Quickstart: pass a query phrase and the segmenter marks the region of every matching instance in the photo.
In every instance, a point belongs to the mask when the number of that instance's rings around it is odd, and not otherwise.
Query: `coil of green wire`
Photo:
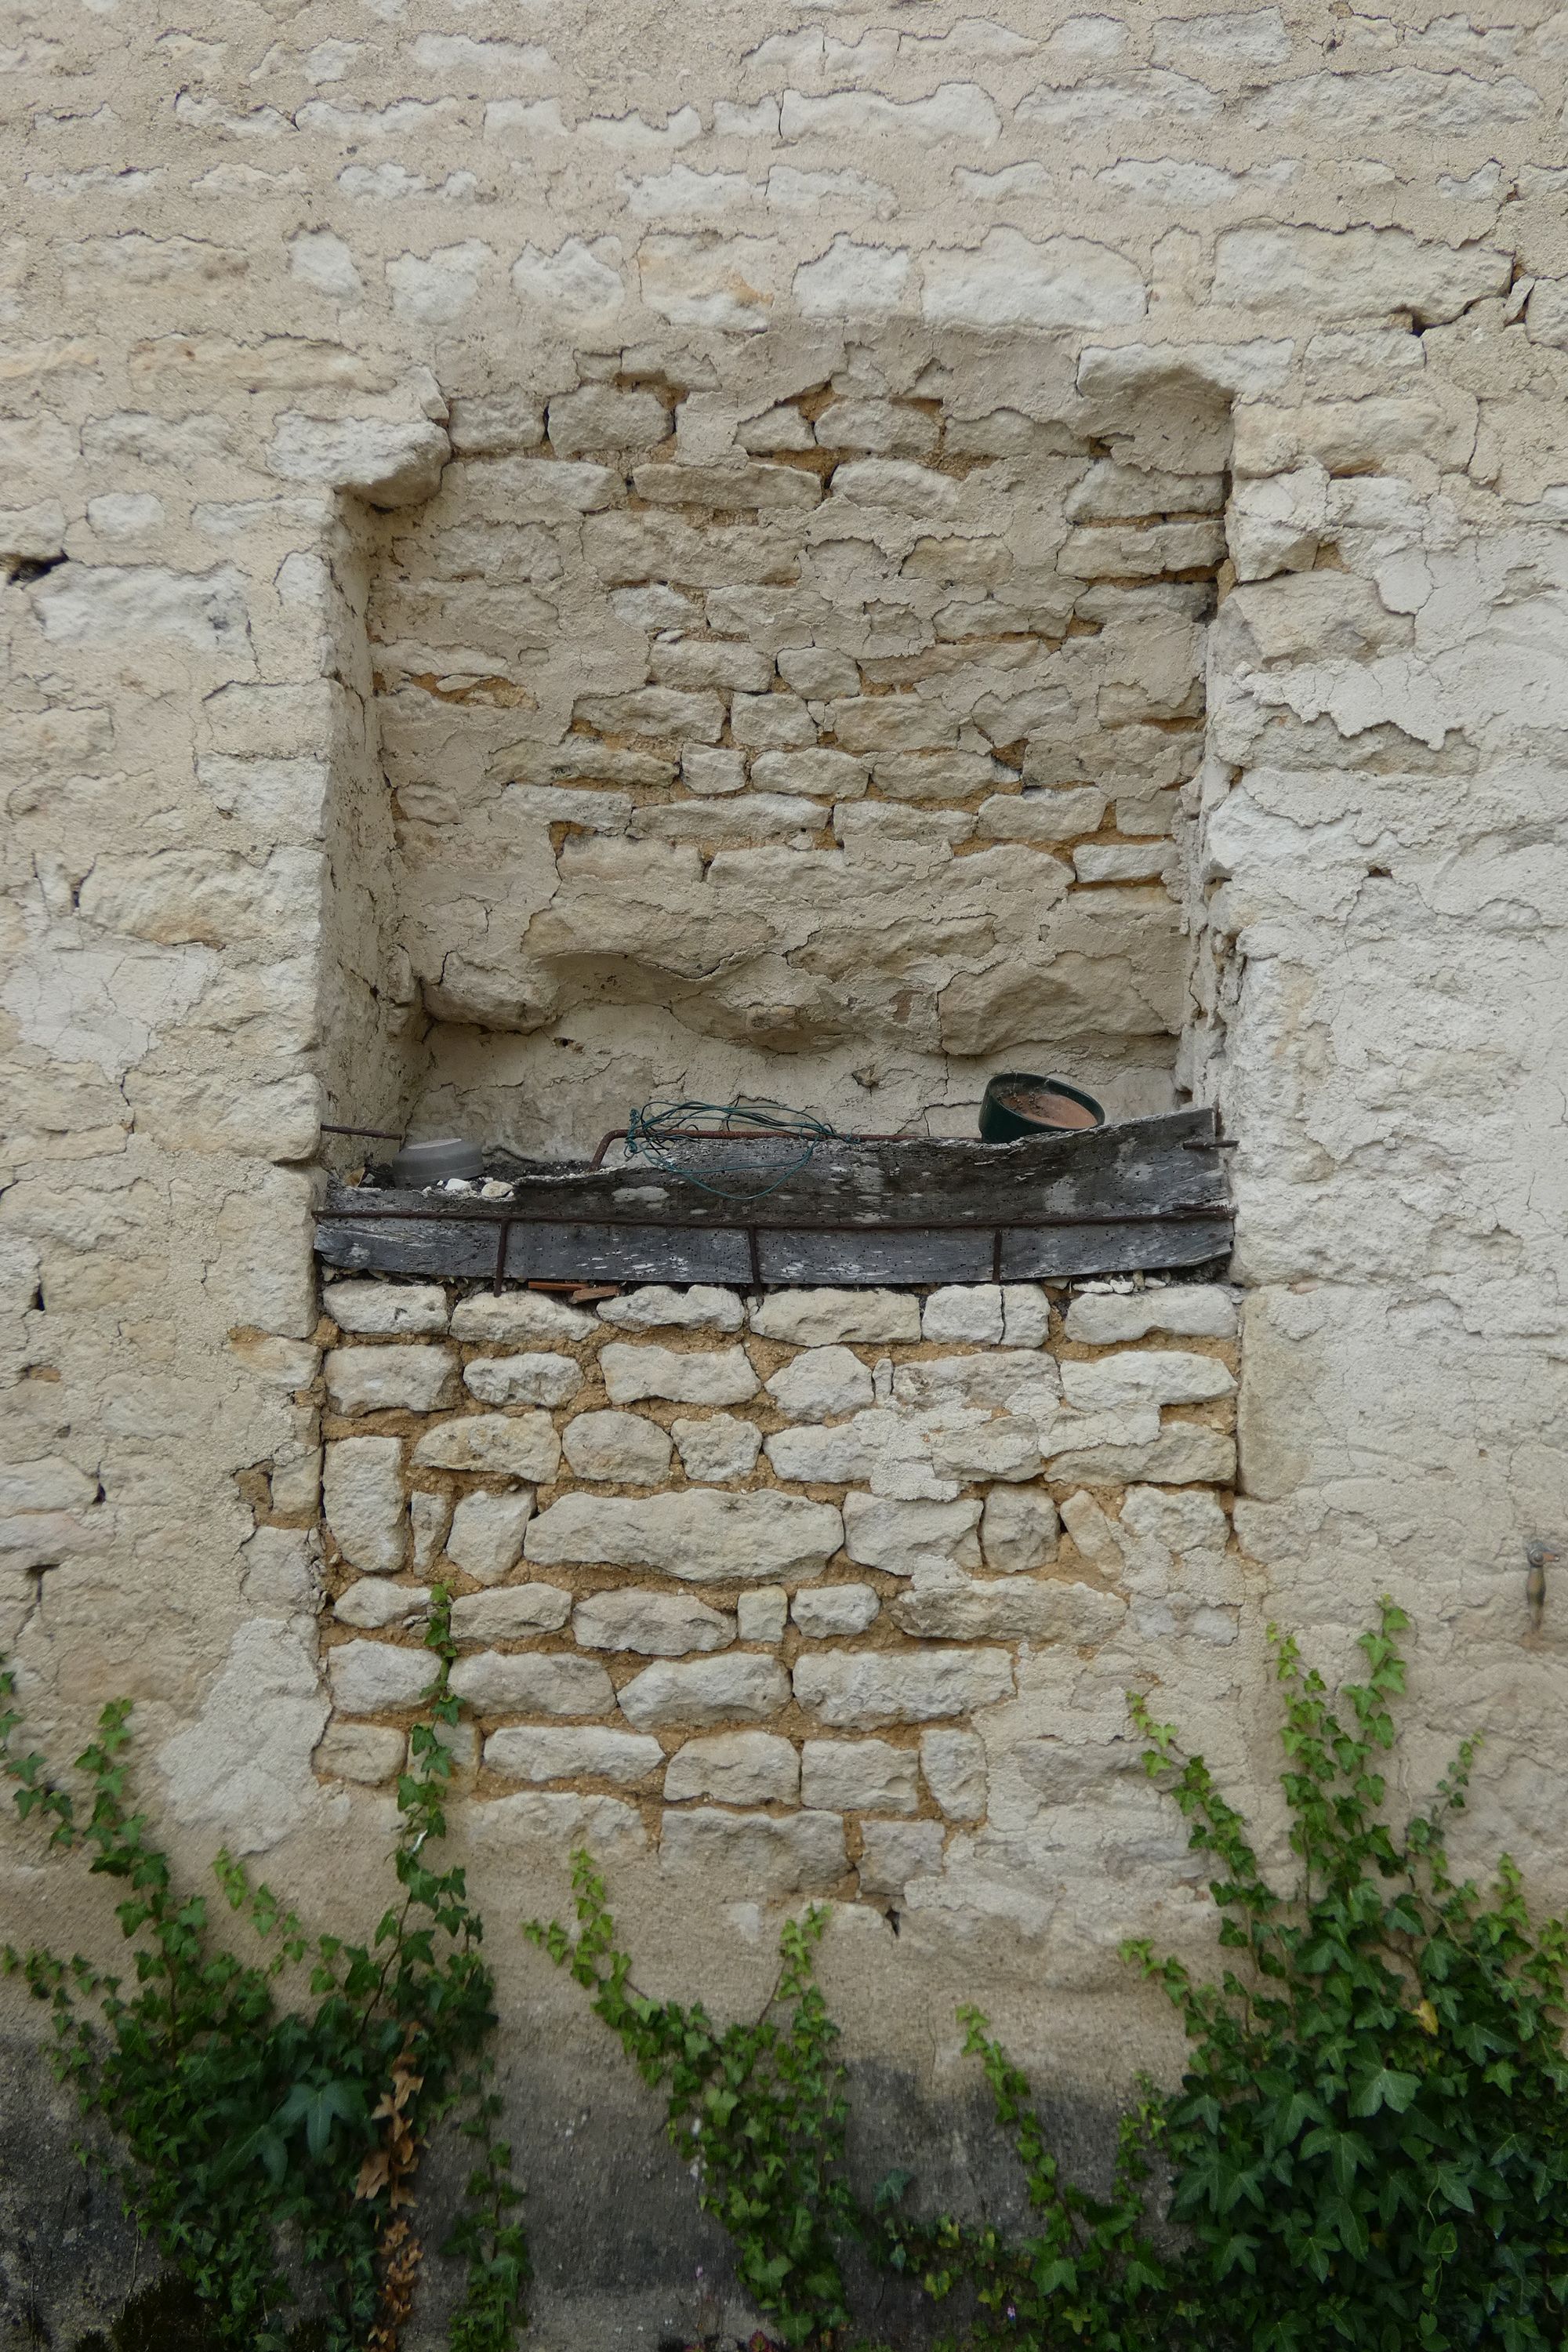
[[[764,1200],[809,1162],[819,1145],[835,1138],[837,1129],[810,1114],[768,1098],[737,1098],[724,1105],[687,1098],[652,1100],[629,1113],[626,1139],[627,1160],[646,1158],[665,1173],[721,1200],[741,1202]],[[676,1148],[697,1129],[715,1129],[740,1141],[793,1140],[801,1147],[785,1166],[773,1170],[769,1181],[752,1189],[736,1190],[714,1181],[714,1169],[700,1172]]]

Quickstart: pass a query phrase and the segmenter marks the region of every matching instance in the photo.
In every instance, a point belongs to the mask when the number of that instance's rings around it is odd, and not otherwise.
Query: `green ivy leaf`
[[[1380,2067],[1357,2078],[1350,2102],[1350,2113],[1356,2117],[1371,2116],[1385,2106],[1397,2113],[1403,2113],[1411,2104],[1421,2088],[1421,2078],[1415,2074],[1387,2067]]]
[[[323,2084],[297,2083],[277,2112],[274,2122],[278,2130],[285,2135],[302,2122],[309,2156],[318,2160],[325,2155],[334,2121],[363,2121],[366,2110],[363,2096],[356,2088],[336,2081]]]

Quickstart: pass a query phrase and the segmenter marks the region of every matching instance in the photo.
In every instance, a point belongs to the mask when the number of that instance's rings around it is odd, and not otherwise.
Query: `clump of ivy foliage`
[[[1150,1742],[1145,1769],[1172,1793],[1191,1827],[1190,1847],[1214,1858],[1221,1942],[1238,1956],[1217,1986],[1194,1984],[1183,1966],[1135,1944],[1129,1954],[1176,2004],[1193,2052],[1184,2081],[1164,2113],[1164,2145],[1175,2178],[1172,2212],[1193,2234],[1188,2273],[1212,2310],[1211,2341],[1275,2352],[1336,2344],[1385,2352],[1495,2346],[1507,2352],[1563,2344],[1568,2323],[1568,2073],[1563,2051],[1568,1940],[1558,1919],[1532,1930],[1516,1867],[1503,1856],[1490,1899],[1449,1874],[1444,1818],[1461,1810],[1479,1740],[1467,1738],[1438,1786],[1436,1805],[1396,1834],[1379,1816],[1385,1788],[1376,1759],[1394,1745],[1392,1705],[1405,1686],[1397,1641],[1409,1621],[1388,1601],[1362,1643],[1367,1678],[1342,1689],[1343,1721],[1292,1640],[1271,1637],[1284,1702],[1282,1784],[1300,1883],[1288,1895],[1268,1883],[1239,1814],[1224,1800],[1201,1758],[1181,1759],[1173,1733],[1134,1701],[1134,1720]]]
[[[443,1804],[458,1705],[448,1685],[455,1653],[447,1592],[437,1589],[426,1636],[435,1675],[396,1793],[401,1827],[393,1862],[400,1893],[367,1944],[306,1933],[265,1885],[255,1887],[226,1851],[214,1866],[225,1899],[270,1950],[261,1961],[242,1962],[214,1937],[205,1897],[184,1892],[128,1794],[129,1702],[110,1703],[79,1762],[91,1806],[53,1779],[41,1754],[16,1754],[15,1675],[0,1671],[0,1762],[21,1815],[48,1824],[51,1847],[91,1854],[90,1868],[125,1885],[116,1917],[134,1954],[133,1985],[78,1958],[5,1949],[3,1963],[53,2009],[55,2072],[75,2091],[82,2116],[98,2126],[78,2152],[116,2177],[127,2210],[201,2304],[214,2344],[279,2352],[290,2343],[291,2290],[279,2261],[279,2228],[290,2229],[327,2309],[307,2337],[328,2352],[394,2352],[423,2253],[414,2229],[414,2176],[429,2131],[450,2116],[475,2146],[463,2206],[444,2250],[466,2261],[466,2290],[449,2331],[450,2352],[508,2352],[521,2323],[529,2266],[485,2044],[495,2021],[491,1973],[479,1954],[483,1925],[468,1900],[463,1871],[433,1869],[428,1854],[446,1833]]]
[[[631,1985],[629,1956],[617,1948],[603,1882],[586,1852],[573,1857],[576,1937],[557,1923],[531,1922],[525,1932],[593,1994],[593,2009],[618,2037],[648,2084],[668,2086],[668,2135],[683,2159],[696,2168],[700,2205],[727,2229],[736,2247],[738,2280],[787,2346],[799,2346],[848,2319],[837,2245],[859,2229],[844,2163],[847,2110],[845,2071],[835,2052],[838,2035],[814,1973],[813,1952],[826,1926],[826,1912],[815,1907],[782,1929],[780,1973],[759,2021],[716,2027],[700,2003],[656,2002]]]
[[[842,2262],[849,2242],[968,2310],[966,2344],[1030,2352],[1396,2352],[1523,2351],[1568,2343],[1568,2068],[1563,2054],[1568,1937],[1556,1919],[1532,1929],[1514,1865],[1504,1856],[1489,1899],[1449,1874],[1443,1825],[1462,1808],[1478,1741],[1465,1740],[1427,1811],[1396,1832],[1380,1816],[1408,1619],[1389,1601],[1360,1643],[1367,1671],[1331,1705],[1325,1683],[1272,1628],[1295,1885],[1277,1890],[1206,1766],[1131,1697],[1146,1770],[1188,1820],[1191,1850],[1211,1858],[1222,1946],[1236,1957],[1215,1985],[1136,1941],[1123,1954],[1173,2000],[1190,2042],[1186,2074],[1171,2095],[1145,2084],[1121,2126],[1113,2183],[1100,2199],[1065,2180],[1047,2147],[1027,2084],[972,2007],[959,2012],[1021,2164],[1032,2219],[1026,2231],[904,2211],[910,2175],[891,2175],[868,2210],[845,2177],[847,2078],[812,1963],[825,1914],[785,1927],[781,1977],[761,2022],[716,2029],[703,2010],[638,1995],[589,1856],[575,1857],[576,1937],[557,1925],[530,1930],[578,1979],[650,2083],[668,2084],[670,2137],[697,2171],[700,2201],[731,2233],[740,2279],[788,2346],[832,2345],[847,2322]],[[1154,2171],[1169,2185],[1163,2229],[1153,2229]]]

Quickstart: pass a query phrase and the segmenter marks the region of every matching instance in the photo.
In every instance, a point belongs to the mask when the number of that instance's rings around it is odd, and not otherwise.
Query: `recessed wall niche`
[[[898,365],[868,350],[819,381],[778,374],[755,395],[688,388],[671,373],[595,374],[548,400],[502,394],[453,403],[454,459],[427,505],[375,519],[369,622],[382,748],[400,849],[398,929],[429,1016],[413,1123],[477,1132],[527,1153],[580,1152],[653,1094],[784,1096],[848,1128],[969,1133],[987,1069],[1050,1066],[1089,1086],[1119,1118],[1171,1108],[1187,968],[1174,873],[1177,795],[1202,757],[1204,637],[1220,560],[1229,418],[1213,406],[1095,413],[1082,400],[1030,401],[1017,353],[1005,374],[960,354]]]

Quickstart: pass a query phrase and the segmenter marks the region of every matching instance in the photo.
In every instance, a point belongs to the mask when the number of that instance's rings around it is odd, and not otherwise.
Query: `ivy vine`
[[[280,2352],[300,2335],[278,2251],[279,2227],[290,2223],[327,2307],[311,2336],[329,2352],[395,2352],[424,2256],[416,2227],[415,2177],[430,2131],[453,2114],[475,2146],[464,2207],[446,2247],[466,2262],[466,2289],[450,2333],[451,2352],[508,2352],[521,2324],[529,2263],[486,2046],[495,2021],[492,1974],[481,1957],[482,1923],[468,1900],[462,1869],[434,1869],[429,1855],[446,1833],[444,1802],[458,1705],[448,1685],[455,1647],[447,1592],[436,1591],[426,1636],[435,1675],[396,1793],[401,1825],[393,1864],[399,1894],[366,1943],[306,1934],[298,1918],[225,1851],[214,1869],[227,1907],[247,1922],[268,1956],[242,1962],[216,1937],[204,1895],[184,1893],[129,1793],[129,1702],[109,1704],[79,1764],[90,1805],[53,1778],[42,1755],[12,1749],[21,1722],[13,1672],[0,1670],[0,1763],[21,1816],[47,1826],[51,1848],[90,1853],[90,1869],[125,1885],[116,1916],[133,1954],[133,1981],[38,1948],[3,1959],[53,2011],[53,2065],[91,2125],[77,2153],[117,2179],[126,2208],[201,2303],[216,2343]]]
[[[1396,1833],[1379,1815],[1386,1790],[1377,1759],[1394,1746],[1394,1703],[1405,1691],[1404,1613],[1385,1601],[1376,1627],[1361,1638],[1369,1673],[1342,1692],[1342,1720],[1292,1640],[1270,1636],[1286,1703],[1281,1735],[1297,1885],[1281,1894],[1265,1877],[1241,1817],[1222,1796],[1201,1758],[1182,1758],[1173,1731],[1134,1701],[1134,1721],[1151,1743],[1144,1763],[1188,1819],[1191,1849],[1214,1858],[1221,1944],[1238,1956],[1216,1985],[1195,1985],[1182,1964],[1133,1943],[1128,1956],[1167,1992],[1182,2017],[1193,2053],[1181,2088],[1165,2107],[1165,2142],[1175,2176],[1172,2211],[1193,2241],[1185,2273],[1215,2317],[1211,2341],[1273,2352],[1340,2345],[1368,2352],[1561,2347],[1568,2326],[1568,2074],[1563,2048],[1568,1937],[1555,1917],[1532,1929],[1516,1866],[1503,1856],[1489,1901],[1448,1872],[1445,1819],[1462,1809],[1479,1740],[1464,1740],[1432,1806]]]
[[[574,1855],[573,1885],[578,1932],[574,1938],[558,1923],[530,1922],[524,1932],[593,1994],[592,2008],[616,2034],[648,2084],[668,2086],[668,2126],[672,2144],[697,2173],[700,2205],[727,2229],[736,2248],[738,2279],[786,2346],[797,2346],[847,2323],[848,2315],[837,2250],[840,2239],[856,2234],[859,2225],[844,2168],[847,2107],[845,2069],[837,2053],[838,2033],[815,1977],[813,1956],[828,1917],[818,1906],[782,1928],[779,1975],[760,2019],[716,2028],[703,2006],[655,2001],[632,1986],[630,1958],[617,1948],[603,1881],[585,1851]]]
[[[1239,1812],[1136,1696],[1129,1700],[1149,1773],[1187,1818],[1191,1849],[1210,1858],[1221,1946],[1237,1957],[1216,1983],[1195,1983],[1183,1963],[1131,1941],[1123,1957],[1163,1989],[1182,2016],[1191,2053],[1181,2086],[1169,2095],[1144,2082],[1121,2126],[1112,2183],[1101,2198],[1066,2179],[1047,2145],[1028,2084],[973,2007],[958,2011],[1022,2170],[1031,2222],[1018,2232],[984,2220],[910,2214],[910,2173],[894,2173],[867,2206],[845,2173],[846,2074],[812,1964],[825,1914],[785,1927],[779,1987],[761,2021],[715,2030],[700,2005],[653,2002],[635,1991],[591,1858],[574,1857],[576,1938],[557,1924],[528,1930],[579,1979],[649,2081],[668,2084],[670,2137],[697,2169],[700,2201],[731,2233],[740,2277],[789,2346],[830,2345],[847,2323],[841,2259],[851,2240],[960,2312],[967,2346],[1062,2352],[1535,2352],[1568,2343],[1568,2065],[1563,2055],[1568,1936],[1555,1918],[1532,1928],[1515,1865],[1504,1856],[1489,1900],[1449,1874],[1443,1829],[1463,1806],[1478,1741],[1464,1741],[1430,1808],[1397,1832],[1380,1817],[1408,1620],[1387,1601],[1361,1643],[1368,1672],[1331,1706],[1325,1684],[1271,1628],[1296,1883],[1280,1891],[1265,1877]]]
[[[958,2012],[1020,2167],[1030,2216],[1024,2228],[916,2210],[907,2171],[863,2201],[847,2168],[849,2080],[814,1963],[828,1915],[815,1906],[782,1929],[779,1975],[759,2018],[719,2028],[700,2002],[656,2001],[637,1989],[592,1858],[574,1857],[574,1930],[534,1921],[527,1932],[580,1983],[647,2082],[665,2090],[668,2134],[734,2246],[738,2280],[784,2346],[848,2348],[845,2258],[851,2245],[952,2308],[967,2346],[1062,2352],[1542,2352],[1568,2343],[1568,1934],[1556,1919],[1532,1926],[1515,1866],[1504,1856],[1489,1898],[1450,1874],[1444,1831],[1464,1805],[1478,1742],[1465,1740],[1428,1808],[1396,1830],[1382,1816],[1407,1619],[1388,1601],[1361,1644],[1367,1670],[1338,1697],[1271,1629],[1295,1879],[1277,1888],[1207,1766],[1133,1696],[1147,1771],[1187,1819],[1191,1850],[1207,1858],[1226,1967],[1211,1984],[1137,1941],[1123,1955],[1176,2006],[1189,2042],[1184,2080],[1168,2094],[1145,2083],[1121,2125],[1112,2181],[1099,2197],[1067,2178],[1047,2143],[1028,2083],[973,2007]],[[468,2265],[450,2352],[508,2352],[522,2322],[528,2261],[487,2053],[494,1993],[461,1870],[434,1869],[455,1720],[449,1602],[438,1593],[430,1622],[436,1676],[399,1789],[398,1896],[368,1944],[306,1935],[295,1916],[221,1854],[218,1885],[268,1951],[247,1964],[217,1943],[202,1896],[183,1895],[127,1793],[128,1706],[111,1704],[79,1763],[92,1800],[85,1811],[35,1753],[15,1754],[14,1678],[0,1672],[0,1759],[21,1812],[128,1889],[117,1916],[135,1957],[133,1988],[77,1958],[5,1955],[54,2013],[56,2059],[136,2216],[209,2316],[216,2343],[304,2352],[278,2258],[279,2226],[290,2222],[326,2294],[325,2352],[395,2352],[423,2262],[413,2184],[430,2130],[454,2114],[474,2147],[464,2209],[446,2245]]]

